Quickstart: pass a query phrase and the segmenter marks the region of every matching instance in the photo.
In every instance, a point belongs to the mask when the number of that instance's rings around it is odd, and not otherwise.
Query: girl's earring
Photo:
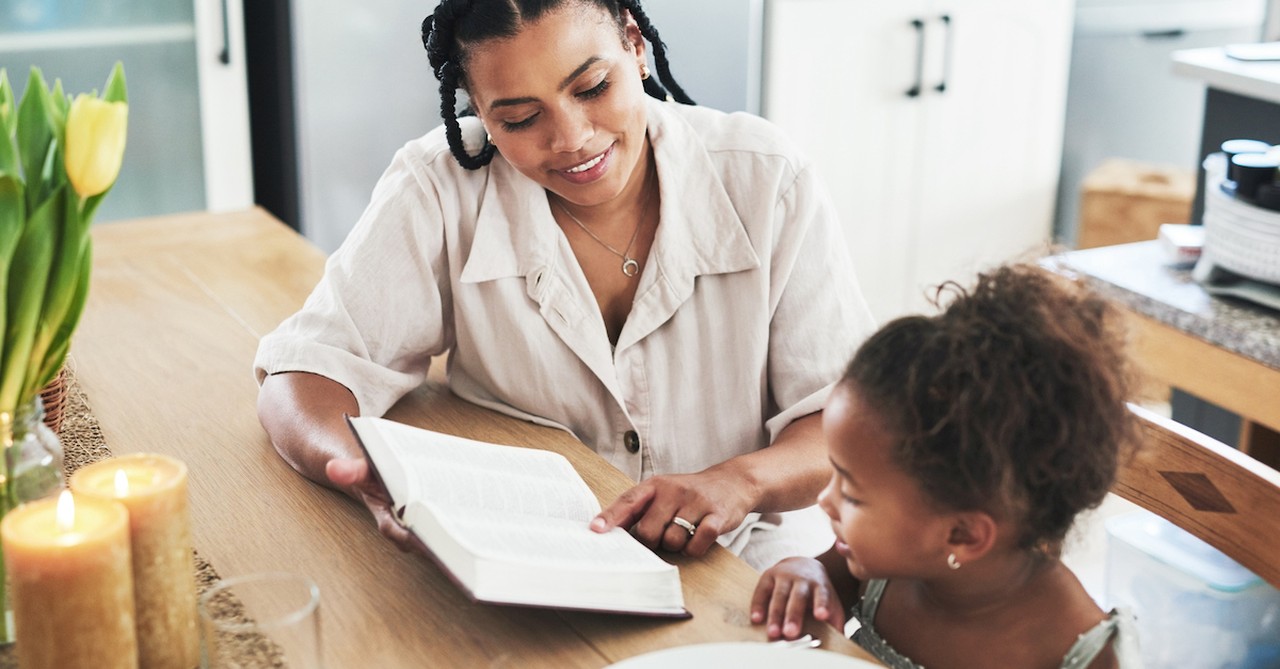
[[[649,68],[646,64],[642,64],[641,70],[640,72],[640,76],[642,80],[646,80],[650,78],[650,72]]]
[[[952,570],[958,570],[961,565],[957,559],[954,552],[948,555],[947,559],[947,563],[948,567]]]

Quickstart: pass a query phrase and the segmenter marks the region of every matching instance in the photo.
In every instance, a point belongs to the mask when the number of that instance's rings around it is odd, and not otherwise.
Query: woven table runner
[[[85,394],[77,382],[72,366],[68,365],[66,380],[67,387],[61,427],[58,434],[64,450],[64,471],[67,478],[80,467],[112,457],[112,453],[105,442],[98,420],[91,411]],[[270,641],[262,637],[245,639],[242,650],[236,655],[243,660],[241,666],[248,668],[273,668],[285,666],[278,656],[278,651]],[[193,550],[197,593],[202,594],[220,578],[210,564]],[[0,669],[16,669],[18,665],[15,647],[11,645],[0,645]]]

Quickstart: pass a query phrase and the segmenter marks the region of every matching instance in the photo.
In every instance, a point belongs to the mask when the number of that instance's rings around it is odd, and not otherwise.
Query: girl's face
[[[849,382],[837,385],[823,414],[823,427],[834,472],[831,480],[819,497],[819,505],[831,519],[837,539],[837,549],[845,558],[850,572],[861,581],[871,578],[915,578],[944,569],[953,519],[940,513],[930,502],[918,482],[892,460],[891,452],[897,439]]]
[[[642,180],[648,161],[645,98],[639,72],[644,61],[644,42],[633,19],[628,18],[624,42],[612,17],[600,9],[570,2],[526,26],[514,37],[473,44],[467,65],[467,87],[473,105],[502,156],[524,175],[576,205],[587,207],[609,202],[620,195],[634,176]]]

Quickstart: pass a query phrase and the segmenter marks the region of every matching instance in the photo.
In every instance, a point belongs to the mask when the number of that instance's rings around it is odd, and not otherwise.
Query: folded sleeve
[[[260,384],[267,375],[283,372],[308,372],[327,377],[347,387],[355,396],[363,415],[383,415],[398,399],[424,381],[432,357],[452,347],[448,260],[444,252],[443,214],[438,188],[405,147],[377,183],[369,205],[341,247],[327,260],[323,276],[300,310],[260,340],[254,364],[255,377]]]
[[[871,333],[874,323],[859,286],[833,204],[812,171],[802,168],[790,186],[784,190],[777,204],[770,293],[772,301],[768,370],[769,391],[776,412],[765,422],[771,443],[793,420],[823,409],[829,394],[860,342]]]

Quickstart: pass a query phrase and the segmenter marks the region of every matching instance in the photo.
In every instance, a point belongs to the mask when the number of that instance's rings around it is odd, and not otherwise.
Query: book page
[[[377,418],[352,418],[352,425],[357,429],[398,507],[412,500],[426,500],[449,507],[461,505],[498,512],[508,515],[545,516],[574,520],[584,526],[600,509],[599,502],[567,460],[561,455],[546,451],[490,444],[437,433]]]
[[[516,517],[492,510],[444,506],[428,503],[424,505],[449,532],[465,547],[479,557],[594,571],[612,571],[632,573],[672,570],[671,566],[641,544],[627,532],[619,528],[603,534],[591,531],[585,524],[560,518],[531,519]],[[416,515],[411,509],[409,517]]]
[[[371,462],[398,506],[404,506],[403,519],[438,563],[476,600],[497,603],[686,617],[678,568],[667,563],[621,528],[601,535],[590,530],[587,523],[600,509],[597,499],[566,458],[552,452],[471,441],[375,418],[348,418]]]

